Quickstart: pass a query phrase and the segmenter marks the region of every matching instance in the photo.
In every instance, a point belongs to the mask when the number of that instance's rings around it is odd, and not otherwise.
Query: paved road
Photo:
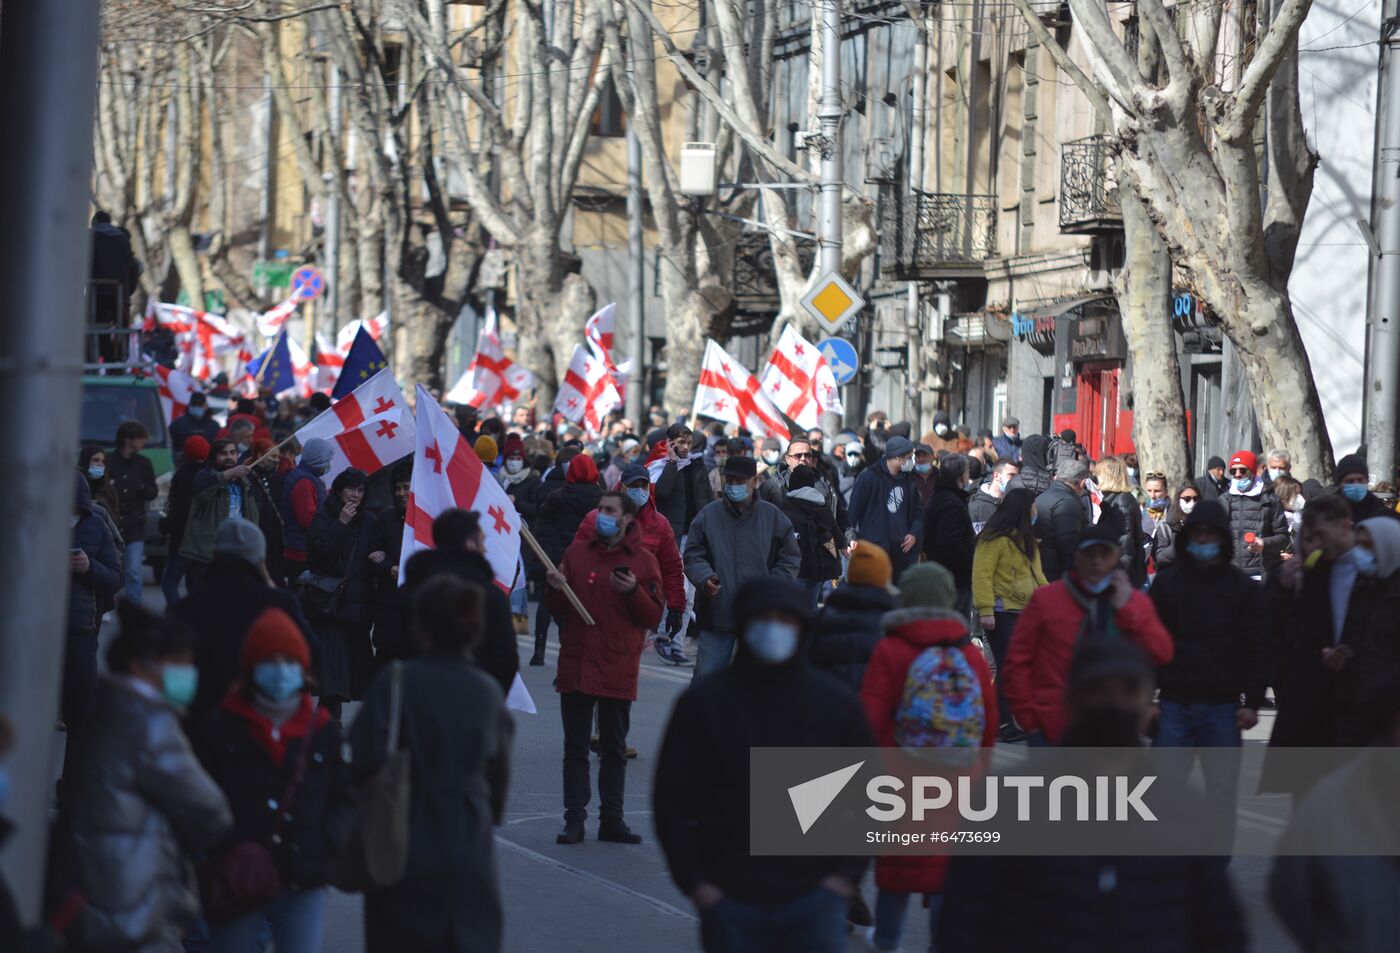
[[[504,901],[507,953],[557,953],[621,953],[633,950],[699,951],[698,934],[692,908],[670,881],[650,823],[650,792],[658,747],[670,709],[689,681],[689,671],[661,663],[650,651],[643,661],[640,695],[632,710],[630,740],[640,754],[628,767],[628,820],[646,839],[641,846],[602,844],[596,840],[596,816],[589,819],[589,839],[576,846],[557,846],[553,840],[562,824],[561,784],[562,734],[553,682],[555,650],[551,648],[547,666],[521,669],[524,679],[540,710],[538,715],[517,714],[517,728],[506,819],[497,836],[497,858]],[[1253,949],[1284,953],[1296,950],[1264,901],[1268,866],[1266,858],[1239,858],[1231,866],[1249,917]],[[325,953],[362,953],[360,898],[333,892],[327,915]],[[912,910],[902,948],[909,951],[927,949],[927,921]],[[154,608],[161,604],[159,588],[147,585],[146,598]],[[531,643],[521,639],[521,659],[529,658]],[[867,949],[859,937],[852,937],[851,951]],[[1267,721],[1250,735],[1267,737]],[[873,907],[873,888],[867,876],[865,892]],[[1014,910],[1015,898],[1007,898],[1008,910]]]

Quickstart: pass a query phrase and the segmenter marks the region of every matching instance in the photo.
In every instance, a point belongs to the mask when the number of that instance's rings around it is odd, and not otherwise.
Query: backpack
[[[986,725],[987,713],[981,683],[962,649],[971,643],[968,635],[955,642],[927,648],[916,657],[907,670],[902,696],[894,717],[894,737],[896,744],[903,748],[975,747],[981,745]]]

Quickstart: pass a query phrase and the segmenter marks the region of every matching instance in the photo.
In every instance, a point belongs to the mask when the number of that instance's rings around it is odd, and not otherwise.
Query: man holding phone
[[[627,494],[613,490],[600,496],[592,538],[574,540],[557,569],[548,573],[547,608],[562,627],[556,682],[564,731],[563,773],[565,825],[556,841],[562,845],[582,842],[590,795],[589,744],[596,710],[600,750],[598,785],[601,817],[598,840],[635,845],[643,839],[625,824],[623,810],[627,740],[631,703],[637,696],[641,656],[649,633],[661,622],[665,605],[657,560],[646,548],[640,526],[636,524],[637,505]],[[585,624],[564,590],[571,589],[591,617],[594,624]]]

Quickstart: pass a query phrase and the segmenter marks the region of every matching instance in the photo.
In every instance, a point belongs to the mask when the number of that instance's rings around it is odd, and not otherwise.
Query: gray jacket
[[[690,525],[684,556],[684,568],[687,577],[697,589],[697,612],[703,628],[729,634],[736,629],[732,602],[744,582],[776,576],[795,580],[801,565],[801,554],[790,520],[773,504],[757,499],[741,511],[725,500],[712,502],[702,509]],[[721,590],[714,597],[705,597],[703,583],[711,576],[717,576],[721,583]]]
[[[81,771],[74,818],[74,835],[79,881],[88,899],[75,926],[84,949],[180,953],[183,930],[200,912],[188,855],[216,844],[232,826],[232,817],[224,795],[194,757],[174,709],[120,679],[105,679],[100,686],[95,731]]]

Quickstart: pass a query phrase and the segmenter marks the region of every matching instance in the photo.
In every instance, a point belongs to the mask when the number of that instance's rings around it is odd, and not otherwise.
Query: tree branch
[[[1291,53],[1296,53],[1298,31],[1312,4],[1312,0],[1284,0],[1263,38],[1257,44],[1255,53],[1233,95],[1234,103],[1227,120],[1220,128],[1221,135],[1231,139],[1242,140],[1252,135],[1252,127],[1268,86],[1283,60]]]
[[[1060,71],[1069,76],[1076,86],[1090,102],[1107,129],[1115,129],[1115,121],[1109,101],[1100,87],[1086,75],[1062,47],[1027,0],[1012,0],[1041,46],[1046,49]]]
[[[1137,7],[1140,15],[1146,16],[1152,27],[1166,61],[1170,87],[1175,87],[1178,96],[1182,96],[1184,91],[1194,85],[1194,74],[1175,24],[1168,15],[1162,0],[1138,0]]]

